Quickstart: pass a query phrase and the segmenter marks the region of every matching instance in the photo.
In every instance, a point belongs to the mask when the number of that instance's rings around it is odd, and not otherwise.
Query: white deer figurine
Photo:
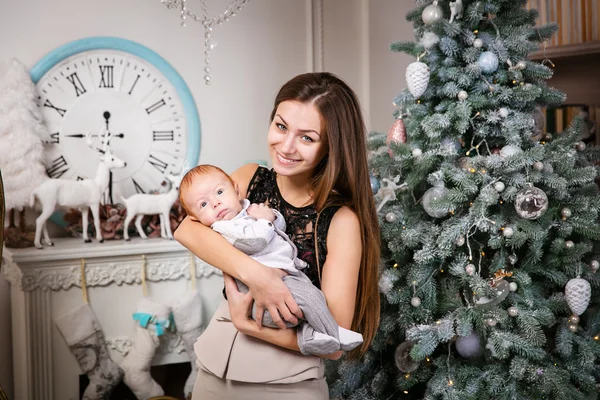
[[[33,207],[36,197],[41,204],[42,212],[36,220],[36,228],[34,244],[39,249],[43,248],[41,241],[41,235],[43,231],[45,244],[49,246],[53,245],[47,230],[46,221],[50,217],[57,207],[77,207],[81,211],[82,217],[83,238],[86,243],[91,242],[88,236],[88,214],[90,208],[93,216],[96,238],[99,242],[103,242],[99,216],[99,206],[103,193],[108,188],[110,170],[114,168],[122,168],[126,166],[125,162],[113,155],[109,147],[110,136],[108,132],[100,137],[106,138],[102,149],[94,148],[90,134],[85,135],[88,145],[100,153],[100,162],[98,166],[95,179],[87,179],[76,181],[64,179],[49,179],[45,181],[32,192],[29,206]]]
[[[160,194],[135,194],[126,199],[121,197],[122,202],[126,205],[127,213],[124,225],[124,236],[125,240],[130,240],[128,232],[128,227],[132,219],[136,217],[135,222],[135,226],[139,234],[142,239],[147,239],[147,236],[143,230],[141,225],[141,221],[144,215],[150,215],[159,214],[160,218],[161,232],[161,238],[173,239],[170,223],[170,218],[169,216],[171,208],[177,199],[179,186],[181,181],[181,176],[175,176],[170,174],[165,177],[172,183],[169,192]]]

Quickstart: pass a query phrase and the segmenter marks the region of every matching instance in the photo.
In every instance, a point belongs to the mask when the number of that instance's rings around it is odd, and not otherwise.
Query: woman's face
[[[327,144],[324,120],[315,106],[311,103],[304,103],[296,101],[283,101],[278,107],[268,132],[268,142],[270,155],[275,172],[279,175],[286,176],[298,176],[305,175],[311,177],[315,168],[327,153]]]

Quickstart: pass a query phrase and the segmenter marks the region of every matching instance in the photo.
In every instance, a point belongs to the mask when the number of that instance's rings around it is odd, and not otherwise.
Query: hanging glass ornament
[[[591,298],[591,286],[589,282],[579,276],[568,281],[565,287],[565,298],[569,307],[574,314],[579,316],[584,313],[588,306]]]
[[[529,183],[517,193],[514,204],[517,214],[522,218],[529,220],[535,220],[545,213],[548,208],[548,199],[545,193],[540,189],[534,186],[530,183]]]
[[[448,210],[441,210],[432,208],[431,203],[438,200],[447,194],[448,190],[444,187],[443,183],[441,183],[427,190],[424,194],[422,200],[422,204],[424,209],[426,213],[432,217],[437,218],[442,218],[448,214]]]
[[[494,53],[490,51],[486,51],[480,54],[478,61],[478,65],[482,72],[489,74],[495,72],[498,68],[499,63],[498,56]]]
[[[396,366],[401,372],[405,373],[409,373],[415,371],[419,367],[420,363],[412,359],[410,355],[410,351],[414,345],[414,343],[410,341],[405,341],[398,346],[395,351],[394,357]]]
[[[387,137],[386,144],[388,147],[388,154],[393,158],[393,153],[389,147],[393,143],[407,143],[407,137],[406,128],[402,117],[397,118],[392,126],[388,132]]]
[[[419,98],[426,91],[427,87],[430,77],[430,69],[424,62],[416,61],[408,65],[406,72],[406,80],[408,88],[410,92],[414,98]]]
[[[502,279],[497,282],[492,290],[495,297],[491,298],[485,297],[475,297],[474,301],[477,306],[488,307],[494,306],[499,304],[506,299],[510,291],[509,283],[506,280]]]
[[[422,13],[422,18],[423,22],[427,25],[431,25],[436,22],[443,18],[443,10],[438,5],[438,1],[434,0],[433,4],[426,6]]]
[[[546,122],[546,118],[541,108],[537,106],[532,115],[533,125],[533,131],[532,140],[539,140],[545,133]]]
[[[459,355],[464,358],[469,359],[473,359],[478,358],[483,355],[484,351],[483,347],[481,345],[479,335],[474,331],[472,331],[471,334],[465,337],[461,336],[457,338],[455,343],[456,349]]]
[[[370,174],[369,176],[370,180],[370,184],[372,191],[373,194],[376,194],[379,190],[381,185],[379,179],[373,175]]]

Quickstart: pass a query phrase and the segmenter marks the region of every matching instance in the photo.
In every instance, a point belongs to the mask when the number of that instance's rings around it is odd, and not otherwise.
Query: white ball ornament
[[[512,306],[507,309],[509,316],[514,317],[518,316],[519,312],[519,311],[517,307]]]
[[[417,297],[413,297],[411,300],[411,305],[416,308],[417,306],[418,308],[421,304],[421,299]]]
[[[493,327],[497,325],[497,321],[493,318],[487,318],[485,321],[488,326]]]
[[[600,267],[600,262],[596,260],[592,260],[590,263],[590,267],[593,272],[597,272]]]
[[[514,230],[512,227],[508,226],[503,229],[503,236],[507,238],[511,238],[514,234]]]
[[[418,98],[426,91],[427,87],[430,77],[430,69],[425,63],[418,61],[412,63],[407,67],[406,74],[406,80],[408,88],[413,97]]]
[[[385,215],[385,220],[389,223],[393,223],[397,221],[397,215],[391,212]]]
[[[443,18],[443,10],[438,5],[436,0],[434,3],[426,7],[425,8],[422,13],[422,18],[423,22],[427,25],[431,25],[436,22]]]
[[[474,40],[473,45],[476,48],[481,48],[483,45],[483,40],[478,38]]]
[[[483,347],[481,346],[480,339],[477,333],[473,331],[470,335],[465,337],[461,336],[458,337],[455,343],[456,349],[460,356],[469,359],[474,359],[479,357],[483,355],[484,351]]]
[[[504,158],[518,154],[522,152],[522,150],[520,147],[513,145],[506,145],[501,149],[499,155],[503,158]]]
[[[573,332],[573,333],[577,332],[578,328],[577,325],[573,324],[569,324],[568,327],[569,331]]]
[[[509,290],[513,292],[516,292],[518,288],[518,287],[517,283],[513,282],[512,281],[509,285]]]
[[[525,61],[524,60],[520,60],[516,65],[517,69],[521,70],[525,69],[527,65]]]
[[[585,150],[586,146],[586,145],[583,141],[579,141],[576,145],[576,150],[581,151]]]
[[[574,246],[574,242],[570,240],[566,240],[568,241],[565,241],[565,247],[568,249],[572,249]]]
[[[490,74],[494,72],[498,69],[499,62],[498,60],[498,56],[494,53],[490,51],[486,51],[480,54],[478,61],[478,65],[482,72],[487,73],[485,74]]]
[[[561,210],[561,215],[563,218],[564,219],[570,218],[572,215],[572,214],[571,210],[567,207],[566,207]]]
[[[412,150],[412,155],[415,157],[420,157],[422,154],[422,150],[420,148],[416,148]]]
[[[432,209],[431,204],[432,202],[437,200],[446,195],[448,191],[445,187],[441,186],[436,186],[429,189],[425,192],[423,196],[422,201],[423,208],[428,215],[435,218],[440,218],[444,217],[448,214],[447,210]]]
[[[577,315],[574,314],[569,317],[568,322],[574,324],[578,324],[580,321],[580,319],[578,315]]]
[[[476,269],[475,265],[471,264],[468,264],[465,268],[465,272],[470,276],[472,276],[474,274]]]
[[[544,165],[543,162],[539,161],[535,162],[534,161],[533,167],[536,171],[540,171],[540,172],[544,169]]]
[[[468,97],[468,93],[466,91],[462,90],[460,90],[457,96],[460,101],[465,101]]]
[[[573,313],[578,316],[584,313],[588,306],[591,298],[591,286],[589,282],[584,279],[578,277],[568,281],[565,287],[565,298],[569,307]]]
[[[505,190],[505,184],[503,182],[499,181],[494,183],[494,190],[495,190],[499,193]]]
[[[461,236],[458,237],[455,242],[458,247],[463,246],[465,243],[465,237],[461,235]]]
[[[503,107],[499,109],[499,113],[500,117],[505,118],[507,118],[509,114],[509,110],[508,109]]]

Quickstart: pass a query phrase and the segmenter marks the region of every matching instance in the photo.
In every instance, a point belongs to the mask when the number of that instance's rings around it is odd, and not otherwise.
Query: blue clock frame
[[[191,166],[197,165],[200,152],[201,129],[199,116],[194,99],[186,83],[176,70],[162,57],[152,50],[145,46],[130,40],[116,37],[89,37],[67,43],[53,50],[37,62],[29,72],[33,81],[36,85],[40,78],[55,65],[71,56],[85,51],[103,49],[117,50],[132,54],[146,60],[159,70],[170,82],[174,87],[183,105],[188,132],[188,143],[186,157],[186,165]]]

